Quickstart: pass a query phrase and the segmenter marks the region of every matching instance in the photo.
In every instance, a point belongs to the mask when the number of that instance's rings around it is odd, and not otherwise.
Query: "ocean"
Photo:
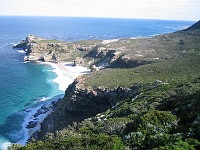
[[[27,109],[33,109],[39,106],[38,101],[50,101],[60,95],[64,95],[64,91],[59,90],[59,84],[54,81],[57,75],[53,68],[48,65],[40,63],[24,63],[23,58],[25,54],[20,50],[12,49],[13,45],[26,38],[30,34],[40,36],[45,38],[54,39],[65,41],[73,41],[89,39],[112,39],[138,37],[147,37],[159,34],[173,32],[187,27],[193,24],[195,22],[187,21],[154,20],[136,19],[120,19],[98,18],[84,18],[62,17],[27,17],[1,16],[0,19],[0,115],[0,150],[4,150],[11,143],[20,143],[24,144],[23,142],[26,136],[23,126],[27,113]]]

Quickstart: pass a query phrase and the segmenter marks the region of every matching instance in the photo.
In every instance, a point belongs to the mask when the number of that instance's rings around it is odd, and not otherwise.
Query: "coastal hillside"
[[[54,105],[54,111],[41,123],[41,130],[35,133],[26,146],[14,145],[9,149],[92,149],[118,150],[133,149],[161,149],[165,150],[176,149],[200,149],[200,70],[200,22],[198,22],[187,29],[169,34],[165,34],[147,38],[126,39],[104,40],[80,41],[68,43],[48,40],[30,35],[23,41],[14,47],[19,48],[23,48],[26,52],[25,61],[50,61],[57,62],[74,60],[78,65],[90,66],[94,65],[103,69],[91,72],[90,74],[78,77],[66,90],[65,96]]]
[[[169,34],[164,34],[147,38],[137,38],[106,40],[88,40],[82,41],[68,42],[46,39],[32,35],[30,35],[24,40],[18,44],[13,48],[22,48],[26,52],[25,61],[44,61],[51,62],[74,61],[78,64],[85,66],[89,66],[96,65],[97,67],[122,68],[131,68],[146,64],[148,64],[158,60],[169,59],[179,57],[188,53],[193,53],[193,51],[197,51],[200,46],[199,39],[200,30],[199,27],[199,22],[198,22],[186,30],[176,32]]]

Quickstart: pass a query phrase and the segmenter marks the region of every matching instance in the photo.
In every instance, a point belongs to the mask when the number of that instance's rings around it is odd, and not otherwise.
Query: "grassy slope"
[[[160,80],[163,82],[168,82],[170,83],[179,80],[190,80],[195,78],[199,76],[200,74],[200,58],[197,56],[189,57],[187,56],[182,58],[176,59],[171,59],[159,61],[153,62],[155,63],[145,65],[130,69],[107,69],[97,72],[95,72],[91,74],[86,78],[86,82],[85,85],[89,87],[107,87],[112,88],[117,86],[128,87],[132,86],[135,83],[145,83],[143,84],[155,82],[156,80]]]

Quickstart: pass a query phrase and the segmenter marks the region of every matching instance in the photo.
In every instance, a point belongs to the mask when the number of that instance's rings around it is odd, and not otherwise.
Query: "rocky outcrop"
[[[81,86],[83,78],[80,78],[76,80],[70,85],[69,86],[65,92],[65,95],[63,99],[58,101],[55,106],[54,112],[51,114],[42,122],[41,127],[41,131],[37,133],[35,133],[34,137],[39,139],[43,137],[48,132],[53,132],[57,130],[62,129],[67,126],[72,124],[74,122],[78,122],[90,117],[92,117],[111,108],[116,105],[116,103],[127,98],[129,98],[134,97],[136,93],[139,86],[134,86],[131,88],[123,88],[119,87],[112,89],[103,88],[91,89],[86,88],[82,86]]]
[[[30,128],[28,129],[36,127],[37,123],[37,121],[30,121],[26,127],[26,128]]]
[[[75,61],[76,65],[81,65],[88,66],[94,64],[98,66],[104,64],[108,65],[117,58],[118,58],[120,53],[113,49],[107,48],[103,46],[101,46],[97,44],[92,43],[85,45],[81,45],[78,43],[71,43],[61,42],[53,40],[49,40],[35,36],[31,35],[29,35],[26,39],[21,41],[20,43],[13,47],[16,48],[21,48],[26,52],[26,56],[24,57],[24,61],[39,61],[56,62],[68,60]]]
[[[110,67],[113,68],[132,68],[142,65],[144,65],[152,62],[150,61],[148,61],[137,58],[134,56],[124,55],[120,57],[119,58],[112,62],[111,61]]]
[[[77,45],[76,48],[81,51],[90,51],[96,48],[98,46],[96,45]]]
[[[25,40],[22,40],[22,41],[18,43],[18,44],[13,46],[13,48],[22,48],[24,51],[26,48],[26,44]]]
[[[26,56],[24,57],[24,61],[41,61],[54,62],[58,62],[59,60],[59,55],[62,51],[63,52],[65,53],[62,55],[66,56],[68,54],[68,50],[69,51],[67,46],[66,43],[62,43],[57,41],[51,40],[46,40],[46,39],[31,35],[29,35],[26,39],[21,41],[20,43],[13,47],[16,48],[21,48],[26,52]]]
[[[119,45],[123,44],[124,45],[123,41],[118,40],[114,42],[111,43],[114,45],[104,44],[102,42],[90,41],[85,41],[70,43],[57,41],[55,40],[50,40],[31,35],[29,35],[26,39],[21,41],[20,43],[13,47],[16,48],[21,48],[26,52],[26,56],[24,57],[24,61],[37,61],[56,62],[56,63],[60,61],[74,61],[75,66],[76,65],[80,65],[90,67],[95,64],[98,68],[111,67],[120,67],[129,68],[144,64],[144,62],[140,61],[140,60],[144,58],[144,54],[142,52],[138,53],[135,52],[134,57],[125,55],[128,49],[124,46],[123,46],[116,48],[115,45],[119,44]],[[149,54],[145,53],[146,55]]]
[[[118,52],[114,49],[108,48],[101,46],[97,45],[95,48],[88,52],[88,54],[83,58],[93,58],[94,62],[92,63],[94,64],[99,67],[99,66],[102,67],[100,66],[106,67],[110,66],[110,64],[119,58],[121,54],[121,52]]]

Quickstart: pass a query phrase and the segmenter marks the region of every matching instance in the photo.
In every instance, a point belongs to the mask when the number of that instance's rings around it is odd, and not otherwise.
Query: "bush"
[[[161,111],[153,110],[155,111],[150,111],[146,113],[141,116],[138,116],[136,117],[132,126],[132,129],[128,129],[127,131],[131,132],[127,135],[130,137],[126,139],[127,143],[129,143],[129,146],[134,149],[135,148],[137,147],[142,148],[152,148],[156,147],[160,145],[164,145],[168,143],[172,140],[177,138],[176,135],[170,135],[169,133],[173,128],[174,130],[176,120],[177,120],[176,116],[172,115],[170,112],[166,111]],[[131,126],[128,127],[131,128]]]
[[[170,143],[169,145],[158,147],[160,148],[156,148],[153,150],[195,150],[194,146],[189,144],[188,143],[181,140],[177,141],[174,143]]]

